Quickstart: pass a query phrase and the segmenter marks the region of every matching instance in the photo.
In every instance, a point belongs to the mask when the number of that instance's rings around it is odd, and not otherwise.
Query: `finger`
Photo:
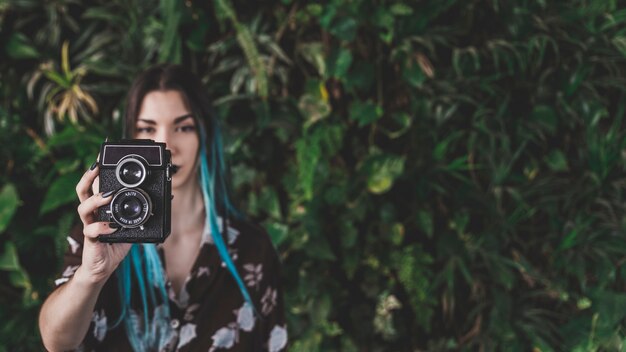
[[[96,194],[100,192],[99,189],[99,171],[97,176],[95,177],[91,187],[92,189],[92,194]],[[97,161],[100,161],[100,154],[99,152],[96,158]],[[99,169],[99,162],[98,164],[98,171]],[[107,139],[108,141],[108,138]]]
[[[91,186],[96,176],[98,176],[99,170],[98,164],[94,163],[84,174],[76,186],[76,192],[79,199],[81,203],[91,196]]]
[[[111,197],[115,192],[111,191],[109,192],[96,194],[84,200],[78,207],[77,211],[84,225],[90,224],[93,220],[94,215],[98,208],[105,205],[109,204],[112,198]]]
[[[92,184],[92,190],[93,194],[95,194],[99,193],[99,176],[100,175],[96,176]]]
[[[96,241],[99,235],[106,235],[114,233],[117,229],[110,226],[109,222],[95,222],[85,226],[83,230],[83,234],[85,235],[85,238],[91,241]]]

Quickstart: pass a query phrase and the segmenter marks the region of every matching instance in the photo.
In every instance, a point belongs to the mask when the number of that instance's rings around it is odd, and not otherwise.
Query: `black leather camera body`
[[[171,154],[164,143],[159,143],[145,139],[129,139],[117,141],[104,142],[101,146],[99,168],[99,182],[100,192],[106,193],[113,190],[112,200],[108,205],[98,208],[98,221],[107,221],[120,228],[114,234],[98,236],[99,241],[112,243],[163,242],[171,232],[171,179],[172,173]]]

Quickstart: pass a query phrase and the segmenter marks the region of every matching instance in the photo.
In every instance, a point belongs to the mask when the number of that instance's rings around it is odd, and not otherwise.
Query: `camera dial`
[[[117,179],[119,183],[126,187],[136,187],[143,183],[147,175],[146,165],[147,163],[144,158],[138,155],[132,154],[119,161],[116,168],[115,173]]]
[[[132,228],[141,227],[149,218],[152,212],[152,203],[148,194],[143,190],[135,188],[124,188],[117,192],[110,203],[110,214],[114,221],[125,228]]]

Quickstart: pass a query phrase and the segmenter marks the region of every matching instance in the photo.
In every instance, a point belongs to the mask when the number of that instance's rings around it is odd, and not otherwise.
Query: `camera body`
[[[105,142],[101,145],[100,155],[99,186],[102,193],[113,191],[112,199],[110,203],[99,208],[97,213],[98,221],[104,221],[116,224],[119,228],[114,234],[98,236],[98,241],[113,243],[163,242],[171,232],[171,179],[172,173],[171,154],[164,143],[159,143],[145,139],[129,139],[117,141]]]

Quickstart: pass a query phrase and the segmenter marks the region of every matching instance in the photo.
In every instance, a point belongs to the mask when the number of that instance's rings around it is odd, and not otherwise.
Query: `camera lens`
[[[152,212],[152,203],[148,194],[143,190],[136,188],[124,188],[115,194],[110,204],[110,210],[113,220],[123,227],[128,228],[138,227],[144,224],[149,218]]]
[[[125,183],[134,184],[140,182],[143,177],[143,170],[140,164],[134,163],[128,163],[124,164],[120,172],[120,177]]]
[[[120,205],[121,209],[120,213],[124,218],[131,219],[137,218],[141,213],[142,205],[139,199],[135,197],[129,197],[123,201]]]
[[[142,157],[135,155],[131,155],[123,159],[119,162],[116,168],[116,176],[119,182],[126,187],[136,187],[140,185],[145,179],[147,173],[145,165],[142,161]]]

